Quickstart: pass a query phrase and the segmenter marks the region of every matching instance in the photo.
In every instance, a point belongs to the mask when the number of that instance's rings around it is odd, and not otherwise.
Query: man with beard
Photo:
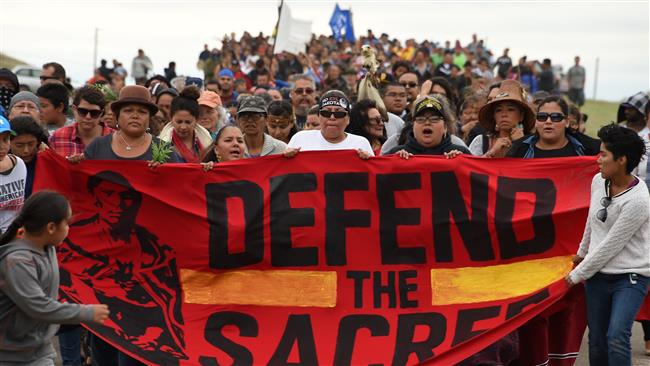
[[[316,90],[314,80],[309,76],[305,74],[301,74],[294,77],[294,82],[290,94],[291,102],[296,118],[296,123],[299,130],[303,129],[310,109],[316,102],[316,96],[315,94]]]
[[[265,156],[276,154],[280,154],[286,150],[287,145],[283,142],[265,133],[267,119],[268,113],[266,103],[262,97],[256,95],[249,96],[240,101],[237,111],[236,123],[243,133],[247,149],[246,158]]]
[[[179,360],[187,360],[182,327],[184,323],[181,311],[182,296],[179,281],[175,254],[169,246],[159,243],[157,237],[147,229],[137,224],[136,220],[142,201],[142,194],[134,189],[122,175],[111,171],[103,171],[87,179],[86,187],[94,199],[95,215],[73,223],[68,238],[57,248],[61,265],[61,290],[66,297],[78,302],[81,295],[101,299],[113,309],[104,327],[92,327],[93,332],[154,364],[169,365],[178,365]],[[94,335],[91,340],[92,363],[98,366],[128,366],[141,364]]]

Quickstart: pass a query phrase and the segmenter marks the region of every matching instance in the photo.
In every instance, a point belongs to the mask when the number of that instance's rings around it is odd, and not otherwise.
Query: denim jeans
[[[631,365],[631,349],[630,340],[632,326],[637,313],[641,306],[647,293],[650,282],[650,278],[635,274],[608,274],[598,273],[591,278],[587,280],[585,285],[589,334],[589,361],[591,366],[626,366]]]
[[[82,327],[77,325],[75,326],[62,326],[58,334],[61,357],[63,366],[81,366],[82,362],[81,353],[81,337]]]

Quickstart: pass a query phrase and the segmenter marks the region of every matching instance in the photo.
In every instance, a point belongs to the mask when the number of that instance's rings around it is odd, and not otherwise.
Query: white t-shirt
[[[16,162],[13,168],[9,171],[0,174],[0,232],[6,231],[13,220],[21,210],[24,203],[25,186],[27,170],[24,161],[18,157],[14,157]]]
[[[330,143],[323,137],[320,130],[309,130],[297,132],[290,140],[288,146],[292,148],[296,148],[300,147],[302,151],[311,151],[342,150],[351,149],[355,150],[360,149],[366,152],[371,156],[374,156],[373,151],[367,139],[361,136],[348,133],[346,133],[346,137],[343,141],[336,143]]]

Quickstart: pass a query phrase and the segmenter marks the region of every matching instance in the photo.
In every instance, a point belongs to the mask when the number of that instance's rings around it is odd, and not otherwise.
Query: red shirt
[[[86,147],[81,138],[77,134],[77,123],[75,122],[74,124],[57,129],[50,137],[49,140],[50,148],[60,155],[67,157],[73,155],[82,154]],[[114,130],[100,123],[102,127],[101,137],[110,134],[114,131]]]

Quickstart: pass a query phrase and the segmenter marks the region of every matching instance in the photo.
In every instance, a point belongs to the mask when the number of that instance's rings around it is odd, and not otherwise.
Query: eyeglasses
[[[379,117],[370,118],[369,116],[368,120],[370,124],[375,125],[384,124],[382,117],[378,116]]]
[[[320,110],[319,113],[322,116],[326,118],[330,118],[332,115],[337,119],[343,118],[347,116],[348,113],[344,111],[336,111]]]
[[[444,119],[443,117],[433,115],[435,116],[419,116],[414,118],[415,123],[423,124],[427,122],[435,123],[443,121]]]
[[[313,94],[315,90],[310,88],[298,88],[293,90],[297,94],[304,94],[309,95]]]
[[[44,81],[54,79],[58,79],[58,77],[50,76],[41,76],[39,77],[41,81]]]
[[[243,121],[247,121],[258,122],[262,120],[264,116],[264,114],[258,113],[242,113],[236,118]]]
[[[396,98],[400,98],[403,99],[407,98],[407,94],[405,93],[394,93],[390,92],[392,93],[386,93],[386,97]]]
[[[606,197],[601,198],[600,203],[603,207],[603,208],[598,211],[596,215],[596,216],[601,222],[605,222],[608,216],[607,213],[607,207],[611,204],[612,200],[612,198],[608,196]]]
[[[402,82],[404,83],[399,83],[406,88],[414,88],[418,86],[419,85],[415,82]]]
[[[76,107],[77,113],[78,113],[80,117],[84,117],[88,115],[89,113],[91,118],[97,118],[101,116],[103,111],[100,109],[94,110],[96,109],[89,109],[78,107]]]
[[[551,113],[542,112],[538,113],[537,112],[536,120],[540,122],[546,122],[549,117],[550,117],[551,121],[554,122],[560,122],[565,119],[565,115],[561,113],[555,112]]]

